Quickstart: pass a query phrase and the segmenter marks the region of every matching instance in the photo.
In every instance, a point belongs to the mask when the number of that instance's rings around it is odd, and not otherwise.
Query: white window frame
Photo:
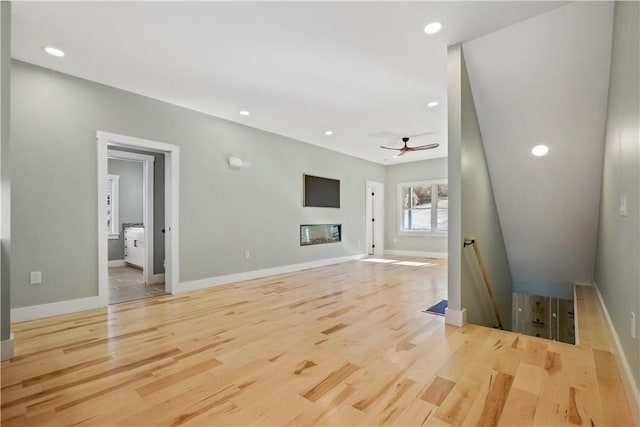
[[[442,179],[428,180],[398,183],[397,187],[398,213],[398,235],[403,236],[441,236],[446,237],[449,231],[433,230],[434,221],[437,225],[437,192],[436,195],[436,203],[432,203],[431,222],[432,220],[432,230],[428,231],[420,230],[407,230],[403,228],[404,211],[403,206],[404,202],[403,197],[403,188],[408,187],[433,185],[448,184],[448,180],[444,178]],[[432,190],[432,199],[434,194]]]
[[[113,240],[120,238],[119,213],[119,175],[108,174],[106,183],[107,187],[105,195],[105,209],[107,213],[107,220],[111,220],[110,226],[107,224],[108,239]],[[109,219],[109,204],[107,198],[110,194],[111,198],[111,215]]]

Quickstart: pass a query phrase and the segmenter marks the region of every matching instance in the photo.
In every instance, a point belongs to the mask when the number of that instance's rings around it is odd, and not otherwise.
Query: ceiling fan
[[[440,143],[434,143],[425,145],[417,146],[408,146],[408,143],[411,137],[402,137],[402,139],[404,146],[399,148],[387,147],[382,145],[379,147],[390,150],[396,150],[400,152],[393,157],[398,157],[404,155],[406,152],[433,149],[438,147]],[[433,133],[435,132],[430,132],[426,133],[417,135],[412,136],[419,136]]]

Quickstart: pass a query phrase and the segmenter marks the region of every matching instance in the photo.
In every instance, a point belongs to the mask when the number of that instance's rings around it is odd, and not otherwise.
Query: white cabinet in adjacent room
[[[126,263],[142,268],[144,264],[144,228],[140,227],[129,227],[124,229],[124,259]]]

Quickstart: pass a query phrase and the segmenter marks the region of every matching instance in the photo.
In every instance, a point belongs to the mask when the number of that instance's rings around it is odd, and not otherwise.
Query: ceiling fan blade
[[[400,150],[400,148],[394,148],[382,146],[379,147],[382,148],[390,150]]]
[[[401,151],[396,155],[394,157],[396,158],[404,155],[404,154],[408,151],[405,150]]]
[[[416,137],[429,135],[439,133],[439,131],[430,131],[426,132],[407,136],[408,138],[412,138]]]
[[[422,145],[423,146],[409,147],[410,152],[411,151],[415,151],[432,149],[437,148],[439,145],[439,143],[432,143],[434,144]]]

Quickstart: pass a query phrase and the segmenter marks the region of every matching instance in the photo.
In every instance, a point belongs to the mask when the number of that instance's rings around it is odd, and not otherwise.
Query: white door
[[[365,218],[366,230],[367,254],[380,257],[384,255],[384,184],[372,181],[366,181],[366,211]]]

